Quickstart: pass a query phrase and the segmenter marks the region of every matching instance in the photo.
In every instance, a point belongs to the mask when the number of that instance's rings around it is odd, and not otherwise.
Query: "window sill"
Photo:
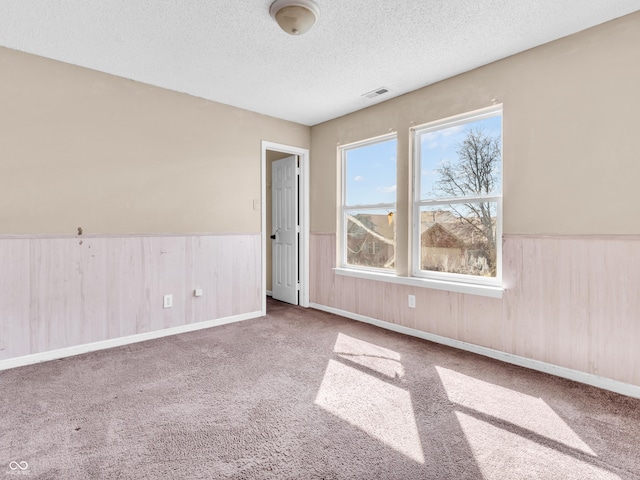
[[[482,285],[467,283],[452,282],[414,277],[404,277],[391,274],[344,268],[333,268],[334,272],[339,275],[347,276],[391,283],[401,284],[410,286],[434,289],[489,297],[494,298],[502,298],[504,291],[504,287]]]

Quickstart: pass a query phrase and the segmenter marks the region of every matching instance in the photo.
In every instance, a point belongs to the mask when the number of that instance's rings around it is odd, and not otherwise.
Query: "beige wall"
[[[640,16],[639,12],[369,108],[313,127],[311,147],[311,303],[336,309],[592,375],[640,386],[640,358],[637,354],[639,304],[637,298],[640,216],[638,212],[640,165],[640,143],[637,139],[640,93]],[[495,101],[504,105],[504,178],[503,299],[498,299],[337,275],[334,270],[336,258],[337,145],[373,137],[394,130],[398,132],[398,212],[396,216],[398,240],[398,274],[408,274],[409,134],[409,127],[488,106]],[[407,308],[407,295],[415,295],[416,308]]]
[[[336,145],[364,139],[396,130],[399,141],[398,164],[398,255],[407,241],[407,209],[409,194],[408,129],[412,126],[489,106],[495,101],[504,104],[504,234],[640,234],[640,216],[638,212],[640,157],[637,116],[640,109],[640,12],[619,19],[337,119],[312,127],[311,160],[311,230],[315,232],[336,232],[336,190],[337,176]]]
[[[253,199],[260,199],[261,139],[309,149],[310,131],[308,127],[35,56],[0,47],[0,234],[75,234],[79,226],[88,234],[154,233],[219,233],[260,232],[260,210],[253,210]]]

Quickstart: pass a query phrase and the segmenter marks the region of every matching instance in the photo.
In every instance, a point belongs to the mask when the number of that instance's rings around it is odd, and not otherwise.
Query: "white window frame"
[[[341,187],[339,228],[338,254],[338,265],[343,269],[365,272],[374,272],[384,274],[395,274],[396,270],[347,264],[347,213],[351,211],[358,211],[356,212],[384,210],[396,211],[397,199],[396,193],[396,202],[352,206],[346,205],[347,193],[347,178],[346,173],[347,165],[347,151],[378,143],[382,143],[393,139],[396,140],[396,156],[397,154],[397,132],[391,133],[348,144],[338,146],[339,153],[341,177]],[[397,185],[397,171],[394,179]],[[397,256],[396,258],[396,269],[397,267]]]
[[[501,154],[500,183],[500,193],[493,195],[430,199],[421,200],[421,135],[431,132],[469,123],[475,121],[498,116],[503,117],[503,109],[501,104],[410,128],[413,142],[413,190],[411,238],[412,247],[411,252],[412,276],[446,284],[474,285],[492,287],[502,287],[502,235],[503,221],[502,214],[503,168],[504,162]],[[434,206],[478,202],[496,202],[496,276],[490,278],[457,273],[425,271],[421,269],[421,219],[420,208]],[[502,151],[503,135],[501,130],[500,142]]]

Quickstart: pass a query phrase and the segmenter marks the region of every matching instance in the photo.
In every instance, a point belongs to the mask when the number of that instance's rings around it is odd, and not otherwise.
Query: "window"
[[[501,281],[501,227],[502,171],[502,110],[500,106],[489,109],[414,128],[414,170],[415,174],[413,214],[413,276],[435,279],[490,285],[499,285]]]
[[[396,181],[408,187],[411,178],[397,178],[397,140],[394,134],[338,147],[341,166],[341,201],[339,205],[338,265],[337,274],[403,284],[500,298],[503,292],[501,268],[502,208],[502,106],[497,106],[412,128],[413,199],[406,214],[408,223],[401,223],[400,227],[410,231],[411,248],[396,249]],[[411,271],[406,273],[404,265],[411,265]]]
[[[397,141],[394,134],[341,147],[342,179],[341,237],[341,265],[350,268],[387,271],[394,271],[396,259],[396,240],[394,215],[396,206],[396,163]]]

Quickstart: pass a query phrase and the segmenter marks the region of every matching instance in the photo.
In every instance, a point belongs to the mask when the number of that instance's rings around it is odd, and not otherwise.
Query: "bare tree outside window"
[[[467,131],[466,138],[457,146],[457,160],[445,162],[438,170],[439,179],[436,183],[434,190],[437,196],[453,198],[458,197],[476,197],[494,194],[500,186],[500,173],[501,157],[500,138],[486,134],[481,128],[471,128]],[[496,243],[495,226],[496,207],[495,203],[489,202],[450,204],[449,208],[455,213],[457,217],[482,237],[483,242],[486,242],[485,254],[491,271],[495,274],[496,262]]]
[[[447,120],[440,125],[436,123],[416,131],[417,151],[416,168],[420,173],[416,194],[416,216],[420,226],[416,240],[420,253],[414,263],[416,272],[431,275],[441,275],[426,272],[438,272],[494,278],[500,278],[498,256],[499,248],[497,234],[499,227],[498,207],[501,200],[501,170],[502,166],[501,143],[502,118],[500,108],[491,111],[469,116],[456,121]]]

